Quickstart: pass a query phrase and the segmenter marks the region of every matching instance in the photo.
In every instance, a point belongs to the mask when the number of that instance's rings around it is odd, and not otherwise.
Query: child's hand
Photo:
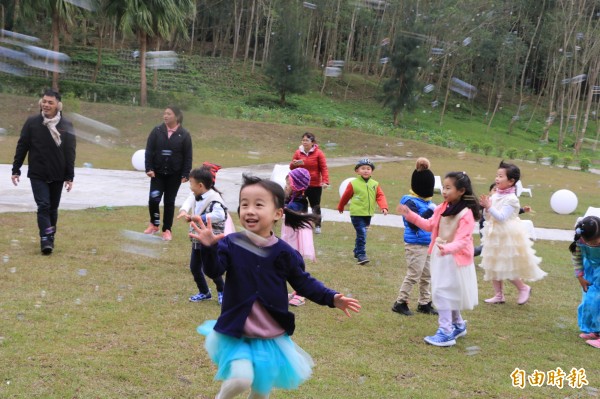
[[[399,204],[396,209],[396,210],[400,215],[405,216],[410,212],[409,208],[405,205],[401,204]]]
[[[383,215],[387,215],[388,213],[388,209],[382,209],[382,211]]]
[[[359,301],[353,298],[346,297],[342,294],[337,293],[334,297],[334,306],[339,309],[340,309],[349,317],[351,317],[350,310],[358,314],[362,306],[359,304]]]
[[[208,215],[207,218],[207,224],[205,225],[200,216],[192,216],[192,222],[189,224],[196,233],[189,233],[188,236],[197,240],[201,243],[206,246],[212,246],[222,238],[224,237],[224,234],[215,235],[212,230],[212,224]]]
[[[178,214],[177,219],[184,218],[185,218],[186,221],[189,222],[191,221],[191,218],[186,211],[183,210]]]
[[[582,287],[583,291],[586,292],[588,291],[588,287],[593,284],[586,280],[585,279],[583,276],[579,276],[578,278],[579,282]]]
[[[439,250],[441,255],[444,256],[447,254],[445,250],[444,245],[440,243],[435,244],[437,245],[438,250]]]
[[[491,202],[489,196],[485,195],[481,195],[480,198],[480,204],[483,208],[487,209],[491,206]]]
[[[531,212],[532,210],[533,209],[529,206],[524,206],[523,209],[524,213]]]

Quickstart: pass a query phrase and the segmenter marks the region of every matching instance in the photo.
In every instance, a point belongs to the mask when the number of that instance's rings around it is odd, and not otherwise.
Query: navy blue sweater
[[[294,314],[288,311],[288,294],[286,282],[288,282],[297,293],[318,304],[333,307],[334,296],[337,292],[328,288],[321,282],[305,271],[304,261],[299,253],[282,240],[269,247],[261,248],[257,247],[242,233],[233,233],[223,238],[216,244],[201,252],[205,274],[213,279],[226,273],[224,296],[221,313],[214,329],[220,333],[238,338],[242,336],[245,322],[255,301],[258,300],[289,336],[293,334],[295,327]]]

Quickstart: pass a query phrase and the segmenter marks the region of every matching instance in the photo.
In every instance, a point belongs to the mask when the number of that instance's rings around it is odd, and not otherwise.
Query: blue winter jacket
[[[405,227],[404,234],[404,241],[409,244],[424,245],[429,245],[431,241],[431,233],[423,230],[419,228],[415,225],[407,221],[405,217],[403,219]],[[411,195],[406,195],[401,198],[400,203],[407,206],[414,212],[425,219],[429,219],[433,214],[433,210],[429,208],[432,201],[428,201],[420,197]]]

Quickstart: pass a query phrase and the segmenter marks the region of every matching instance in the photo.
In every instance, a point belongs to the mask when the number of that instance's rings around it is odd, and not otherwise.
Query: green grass
[[[142,229],[145,207],[113,209],[102,208],[83,211],[61,211],[56,253],[49,257],[39,256],[34,214],[3,214],[3,228],[0,234],[0,253],[9,257],[0,267],[0,371],[0,397],[13,398],[134,398],[213,398],[220,385],[212,380],[215,371],[202,348],[203,339],[194,328],[204,320],[219,316],[216,302],[193,304],[186,301],[195,287],[187,266],[190,247],[183,224],[175,225],[173,242],[154,244],[161,257],[151,258],[124,252],[121,246],[134,243],[119,236],[122,229]],[[500,398],[541,398],[586,397],[586,389],[543,387],[512,388],[510,374],[517,367],[527,372],[584,367],[590,387],[600,387],[600,371],[595,350],[577,338],[576,309],[581,295],[570,266],[566,242],[538,241],[535,246],[548,277],[534,284],[531,302],[524,306],[516,305],[516,290],[508,285],[506,305],[480,305],[473,311],[463,313],[469,324],[468,335],[451,348],[428,347],[421,339],[435,331],[438,319],[428,316],[401,317],[390,310],[405,271],[401,230],[374,226],[369,234],[368,249],[372,262],[368,267],[355,266],[351,253],[355,233],[349,223],[324,223],[323,234],[315,238],[318,261],[307,265],[309,271],[332,287],[360,299],[363,310],[349,320],[341,312],[311,303],[293,310],[297,317],[295,341],[312,355],[316,363],[313,377],[296,391],[275,391],[273,398],[454,398],[477,397]],[[491,285],[482,281],[482,272],[478,270],[480,302],[492,294]],[[478,347],[473,356],[470,347]]]
[[[202,348],[203,340],[194,329],[203,320],[219,316],[217,303],[188,304],[187,298],[195,288],[188,267],[190,246],[183,223],[175,226],[173,242],[148,248],[159,252],[158,259],[123,252],[122,229],[140,230],[145,227],[146,207],[61,211],[56,253],[49,257],[39,256],[34,213],[1,214],[0,251],[0,359],[0,398],[87,398],[92,397],[213,398],[220,385],[212,380],[215,371]],[[363,305],[362,313],[348,320],[341,312],[311,304],[295,309],[298,327],[293,339],[315,358],[314,376],[296,392],[275,392],[273,397],[284,398],[553,398],[597,396],[597,390],[543,387],[512,388],[509,374],[517,367],[525,371],[585,368],[590,387],[600,388],[600,373],[595,350],[577,338],[576,310],[581,292],[573,276],[566,242],[537,241],[535,247],[549,276],[535,284],[531,303],[517,307],[514,287],[507,287],[508,303],[502,306],[481,305],[464,316],[470,322],[468,335],[452,348],[435,348],[422,343],[422,338],[436,330],[436,318],[419,315],[407,319],[389,311],[406,269],[401,230],[375,226],[369,233],[368,248],[372,263],[366,267],[355,266],[351,253],[355,233],[349,223],[325,222],[322,235],[314,237],[319,262],[307,264],[308,270],[334,288],[357,297]],[[227,167],[271,162],[288,163],[305,129],[316,133],[329,158],[383,155],[414,157],[397,163],[378,163],[374,174],[392,205],[408,190],[415,156],[428,156],[435,174],[441,175],[451,170],[465,170],[471,176],[477,193],[485,193],[495,174],[500,158],[468,153],[459,158],[457,151],[407,139],[400,134],[373,135],[351,128],[327,128],[219,118],[195,112],[185,112],[185,125],[194,135],[194,164],[209,160]],[[535,213],[525,215],[538,227],[572,228],[575,217],[584,213],[588,206],[597,206],[598,175],[516,160],[522,171],[524,185],[533,185],[533,198],[521,197],[522,204],[532,205]],[[121,134],[110,149],[79,140],[77,166],[89,161],[97,168],[132,169],[130,162],[133,151],[144,147],[149,130],[160,121],[162,110],[81,102],[80,113],[120,128]],[[0,120],[9,133],[0,146],[0,163],[11,163],[20,126],[34,108],[34,98],[0,95]],[[579,196],[579,206],[573,215],[556,215],[549,207],[549,196],[558,188],[569,188]],[[331,168],[332,189],[324,191],[323,206],[334,209],[338,200],[337,185],[353,173],[353,166]],[[480,302],[493,291],[478,269]],[[469,357],[467,347],[479,346],[479,353]],[[434,202],[441,203],[441,195],[435,194]]]

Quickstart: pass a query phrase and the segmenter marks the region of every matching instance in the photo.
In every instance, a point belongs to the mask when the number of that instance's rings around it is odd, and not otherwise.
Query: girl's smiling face
[[[459,190],[455,187],[455,180],[452,178],[445,178],[443,182],[442,193],[443,197],[445,201],[451,204],[455,204],[461,199],[465,192],[465,189],[463,188]]]
[[[498,169],[495,180],[497,190],[498,189],[504,190],[512,187],[516,183],[514,179],[509,179],[507,176],[506,169]]]
[[[240,203],[239,207],[240,221],[243,227],[247,230],[263,238],[269,238],[273,229],[274,223],[282,218],[284,209],[275,207],[275,200],[273,194],[263,187],[257,184],[253,184],[243,188],[240,194]]]

